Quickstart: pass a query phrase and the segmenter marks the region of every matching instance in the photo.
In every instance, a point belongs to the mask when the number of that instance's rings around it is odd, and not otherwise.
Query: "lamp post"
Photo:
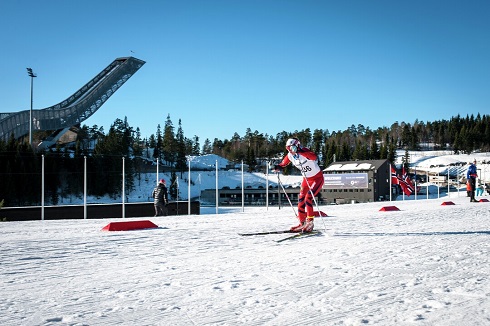
[[[26,68],[29,76],[31,77],[31,102],[30,106],[29,123],[29,143],[32,147],[32,123],[33,119],[32,115],[33,107],[33,78],[38,76],[32,71],[32,68]]]

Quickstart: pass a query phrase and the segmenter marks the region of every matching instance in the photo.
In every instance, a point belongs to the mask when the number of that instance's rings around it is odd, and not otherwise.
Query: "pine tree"
[[[179,118],[178,128],[175,141],[176,155],[175,154],[176,159],[176,163],[175,167],[181,174],[181,178],[183,177],[183,173],[187,170],[188,166],[187,167],[186,150],[184,134],[182,127],[181,121]]]
[[[191,154],[196,156],[199,155],[200,155],[200,148],[199,137],[196,135],[195,135],[192,142],[192,150]]]
[[[406,149],[405,152],[404,157],[402,159],[402,164],[406,172],[408,173],[409,169],[410,159],[410,155],[408,149]]]
[[[395,142],[393,138],[391,138],[388,148],[388,154],[387,159],[392,163],[396,161],[397,157],[396,153],[396,149]]]
[[[161,129],[160,124],[158,124],[157,127],[156,135],[154,139],[154,146],[153,157],[156,161],[158,158],[159,162],[162,162],[162,145],[163,141]]]
[[[255,153],[253,149],[249,147],[247,150],[247,156],[245,162],[248,166],[248,171],[251,172],[255,169],[254,168],[257,164],[256,157]]]
[[[163,156],[165,160],[169,165],[174,166],[176,162],[177,149],[176,146],[176,139],[173,124],[170,118],[170,114],[168,114],[164,129],[162,145],[161,147]]]
[[[177,175],[175,171],[172,171],[171,174],[169,191],[169,195],[175,200],[179,200],[179,187]]]
[[[370,147],[369,156],[371,160],[378,160],[380,157],[380,153],[379,151],[376,137],[373,135],[371,138],[371,142]]]
[[[210,140],[207,138],[206,138],[203,145],[202,152],[203,155],[211,154],[212,152],[212,146]]]
[[[143,152],[143,145],[142,147],[143,142],[141,138],[141,134],[140,129],[141,128],[137,127],[135,132],[133,142],[131,148],[132,146],[133,155],[138,156],[142,156]]]
[[[327,152],[325,156],[324,166],[326,167],[338,159],[336,159],[337,146],[335,142],[336,141],[332,141],[331,140],[330,145],[327,150]]]
[[[324,134],[322,130],[320,129],[315,129],[313,133],[312,140],[312,145],[311,149],[316,153],[321,153],[323,148],[322,149],[324,142]]]

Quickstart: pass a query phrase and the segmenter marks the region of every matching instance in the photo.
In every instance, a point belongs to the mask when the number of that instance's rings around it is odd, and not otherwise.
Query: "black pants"
[[[160,202],[154,204],[155,208],[155,216],[167,216],[168,214],[168,210],[165,204]]]
[[[476,180],[475,178],[470,177],[468,180],[471,189],[470,194],[470,201],[476,201],[475,198]]]

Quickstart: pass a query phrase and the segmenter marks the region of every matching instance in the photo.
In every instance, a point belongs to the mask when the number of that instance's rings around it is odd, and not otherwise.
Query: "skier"
[[[311,232],[314,227],[313,196],[316,196],[322,188],[324,183],[324,178],[323,173],[317,162],[317,155],[308,148],[301,146],[300,141],[296,138],[287,139],[286,146],[288,153],[283,159],[281,163],[274,166],[273,171],[278,172],[291,163],[300,170],[303,175],[303,179],[300,190],[298,201],[298,214],[299,224],[290,228],[291,232]]]
[[[477,202],[475,198],[476,180],[477,176],[478,177],[477,173],[476,164],[476,160],[474,160],[473,164],[470,164],[467,171],[467,179],[469,184],[471,188],[470,195],[470,202]]]
[[[155,216],[167,216],[168,214],[167,204],[168,202],[168,196],[165,179],[161,179],[158,184],[154,189],[152,193],[152,197],[154,198]]]

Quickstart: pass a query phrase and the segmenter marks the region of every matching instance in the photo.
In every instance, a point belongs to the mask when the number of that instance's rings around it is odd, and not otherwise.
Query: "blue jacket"
[[[476,166],[475,164],[471,164],[468,168],[467,173],[467,179],[471,178],[475,178],[477,177],[477,173]]]

